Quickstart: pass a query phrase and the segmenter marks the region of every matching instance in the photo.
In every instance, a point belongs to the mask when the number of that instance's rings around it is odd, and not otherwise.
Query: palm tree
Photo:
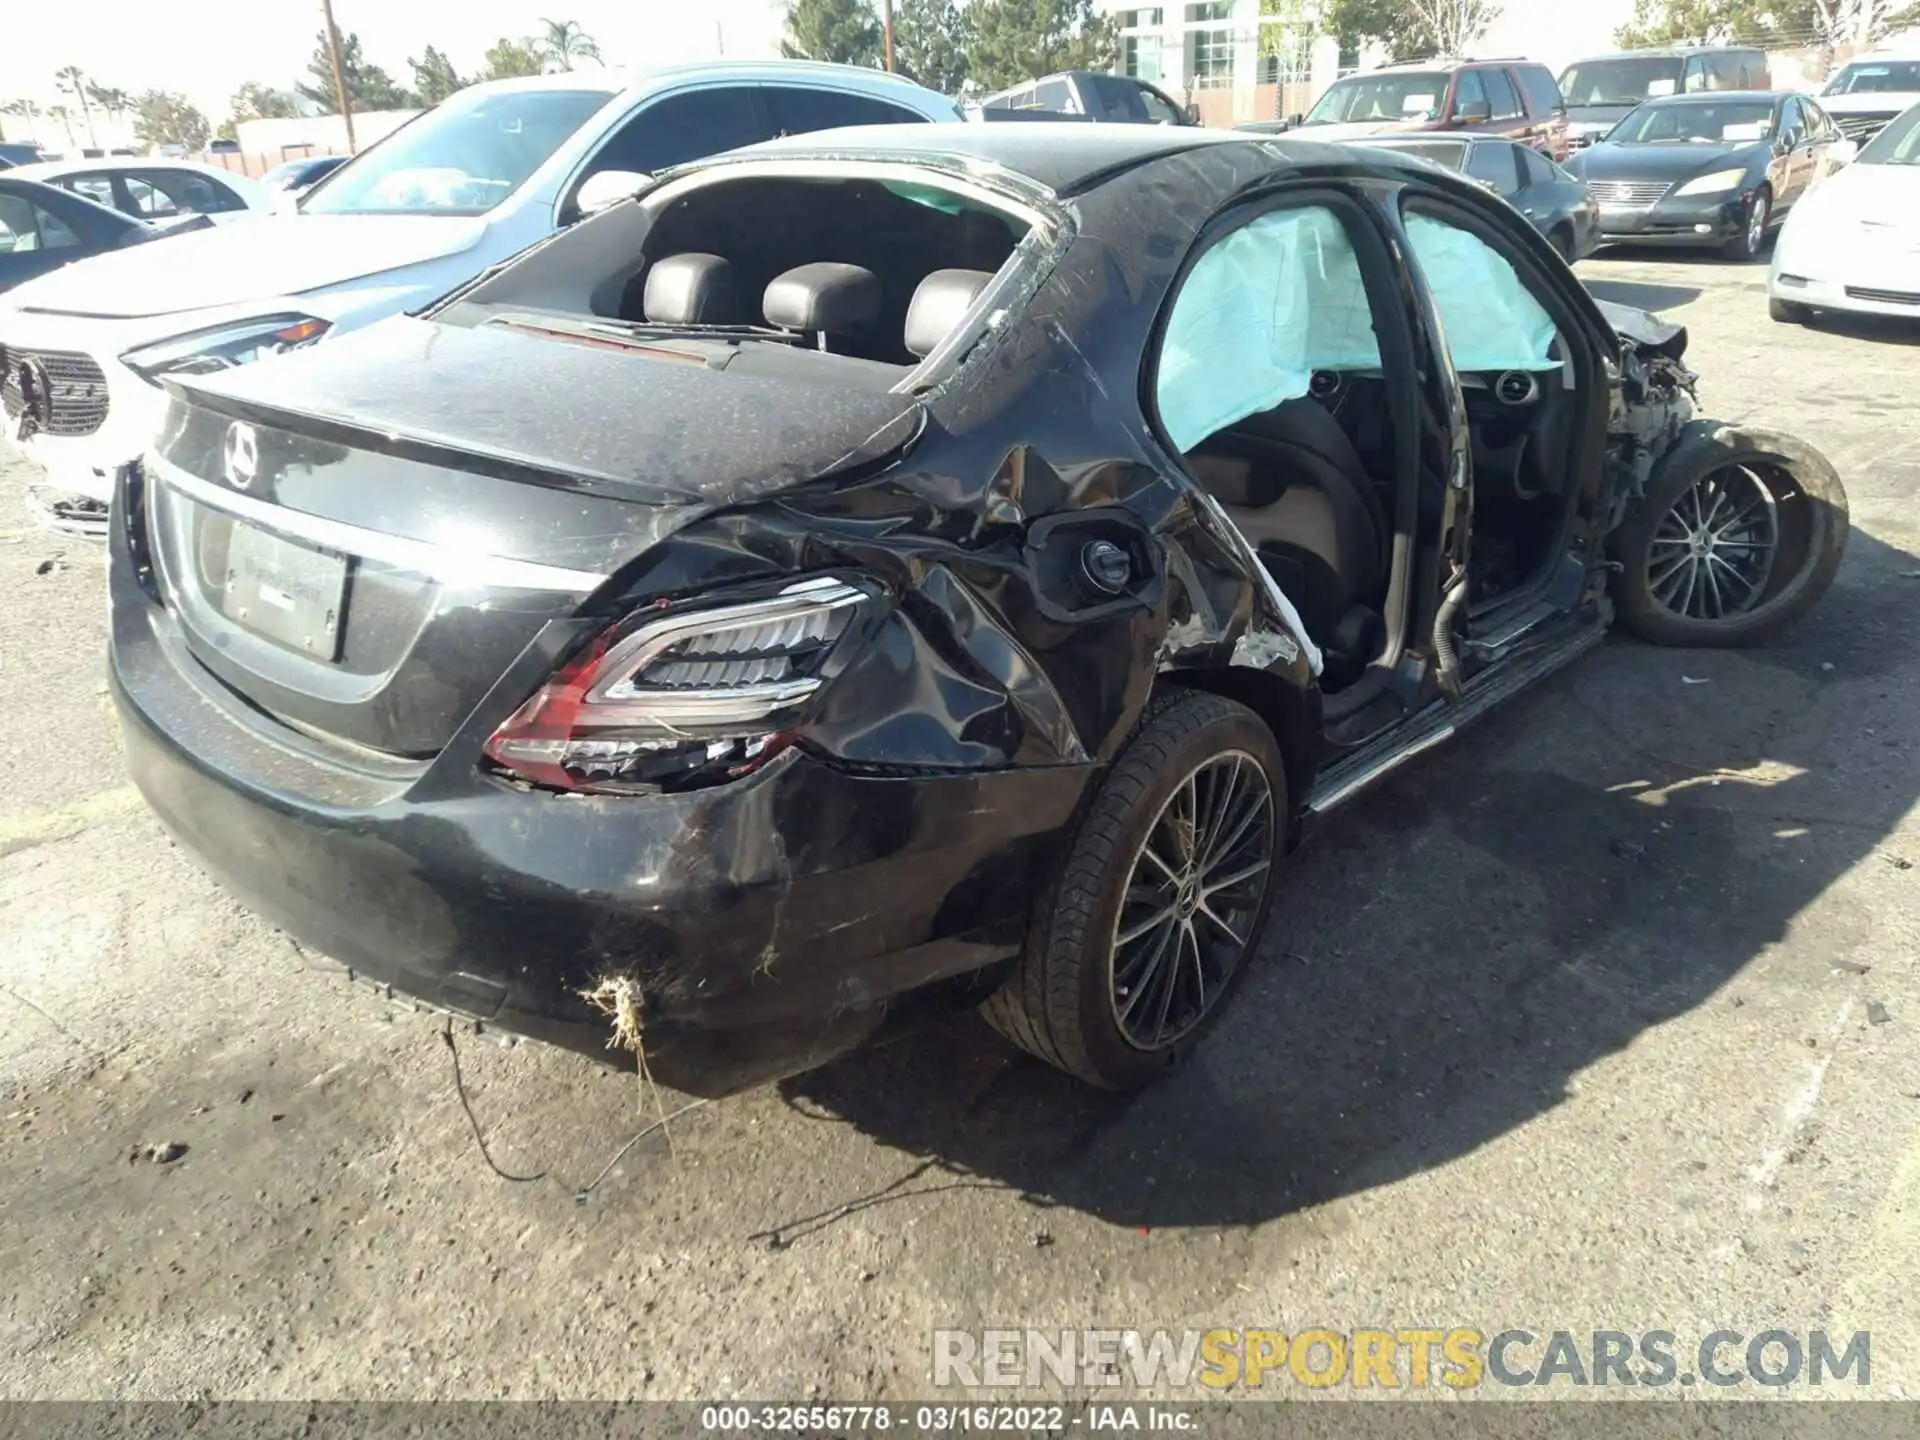
[[[75,97],[80,104],[90,147],[97,148],[97,139],[93,130],[88,94],[89,84],[80,66],[70,65],[56,72],[55,79],[60,91]]]
[[[0,104],[0,116],[16,116],[27,121],[27,139],[32,141],[35,124],[42,111],[37,101],[22,98]]]
[[[602,58],[596,41],[575,21],[556,21],[543,18],[544,33],[537,41],[538,47],[550,64],[562,71],[572,71],[575,58],[585,58],[599,62]]]
[[[66,136],[67,146],[70,150],[75,143],[71,122],[71,113],[69,108],[61,103],[46,108],[46,115],[60,124]]]
[[[131,96],[126,91],[89,82],[87,89],[88,97],[111,118],[118,118],[132,108]]]

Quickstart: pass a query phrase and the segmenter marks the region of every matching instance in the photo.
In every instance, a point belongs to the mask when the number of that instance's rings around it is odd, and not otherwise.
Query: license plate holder
[[[225,581],[220,591],[221,612],[241,626],[298,652],[332,663],[338,659],[349,568],[348,558],[291,541],[236,521],[229,541]]]

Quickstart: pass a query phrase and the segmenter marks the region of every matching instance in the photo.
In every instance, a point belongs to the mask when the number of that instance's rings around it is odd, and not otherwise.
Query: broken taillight
[[[788,728],[829,677],[833,653],[874,600],[871,592],[830,576],[795,583],[770,596],[628,619],[594,640],[550,678],[485,744],[485,754],[504,770],[537,784],[568,791],[672,788],[736,776],[758,767],[792,742]]]

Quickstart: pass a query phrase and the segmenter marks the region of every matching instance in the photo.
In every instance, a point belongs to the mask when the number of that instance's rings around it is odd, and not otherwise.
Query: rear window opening
[[[972,192],[896,172],[855,175],[748,175],[714,181],[603,214],[463,297],[438,318],[551,330],[557,339],[599,337],[660,359],[681,358],[735,371],[790,374],[796,379],[892,388],[965,320],[1031,232],[1031,218]]]
[[[616,289],[606,286],[596,298],[615,320],[673,323],[695,317],[713,323],[759,326],[796,334],[806,349],[904,369],[927,354],[925,325],[909,326],[910,315],[931,305],[955,322],[1007,261],[1029,228],[1025,221],[978,200],[921,183],[873,178],[760,177],[701,187],[670,203],[648,232],[639,263]],[[703,293],[689,299],[683,285],[697,265]],[[944,288],[944,303],[926,287]]]

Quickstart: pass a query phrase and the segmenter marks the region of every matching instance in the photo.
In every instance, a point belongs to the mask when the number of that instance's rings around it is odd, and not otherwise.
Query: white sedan
[[[45,491],[77,498],[95,518],[158,431],[168,403],[162,377],[230,368],[331,339],[428,302],[594,210],[635,196],[657,171],[774,137],[850,126],[960,121],[957,102],[896,75],[860,67],[783,60],[681,64],[630,72],[600,69],[490,82],[465,88],[355,157],[303,196],[294,212],[184,235],[135,250],[168,251],[156,259],[127,251],[96,257],[20,285],[0,299],[0,439],[46,471]],[[25,405],[22,368],[53,363],[68,377],[38,413]]]
[[[276,198],[271,190],[243,174],[187,161],[138,157],[112,157],[44,162],[17,167],[11,174],[49,184],[143,220],[161,222],[204,214],[217,225],[271,212]]]
[[[1818,311],[1833,311],[1920,318],[1920,108],[1918,104],[1893,121],[1862,149],[1856,161],[1810,192],[1792,211],[1776,243],[1769,279],[1770,314],[1777,322],[1805,323]]]

